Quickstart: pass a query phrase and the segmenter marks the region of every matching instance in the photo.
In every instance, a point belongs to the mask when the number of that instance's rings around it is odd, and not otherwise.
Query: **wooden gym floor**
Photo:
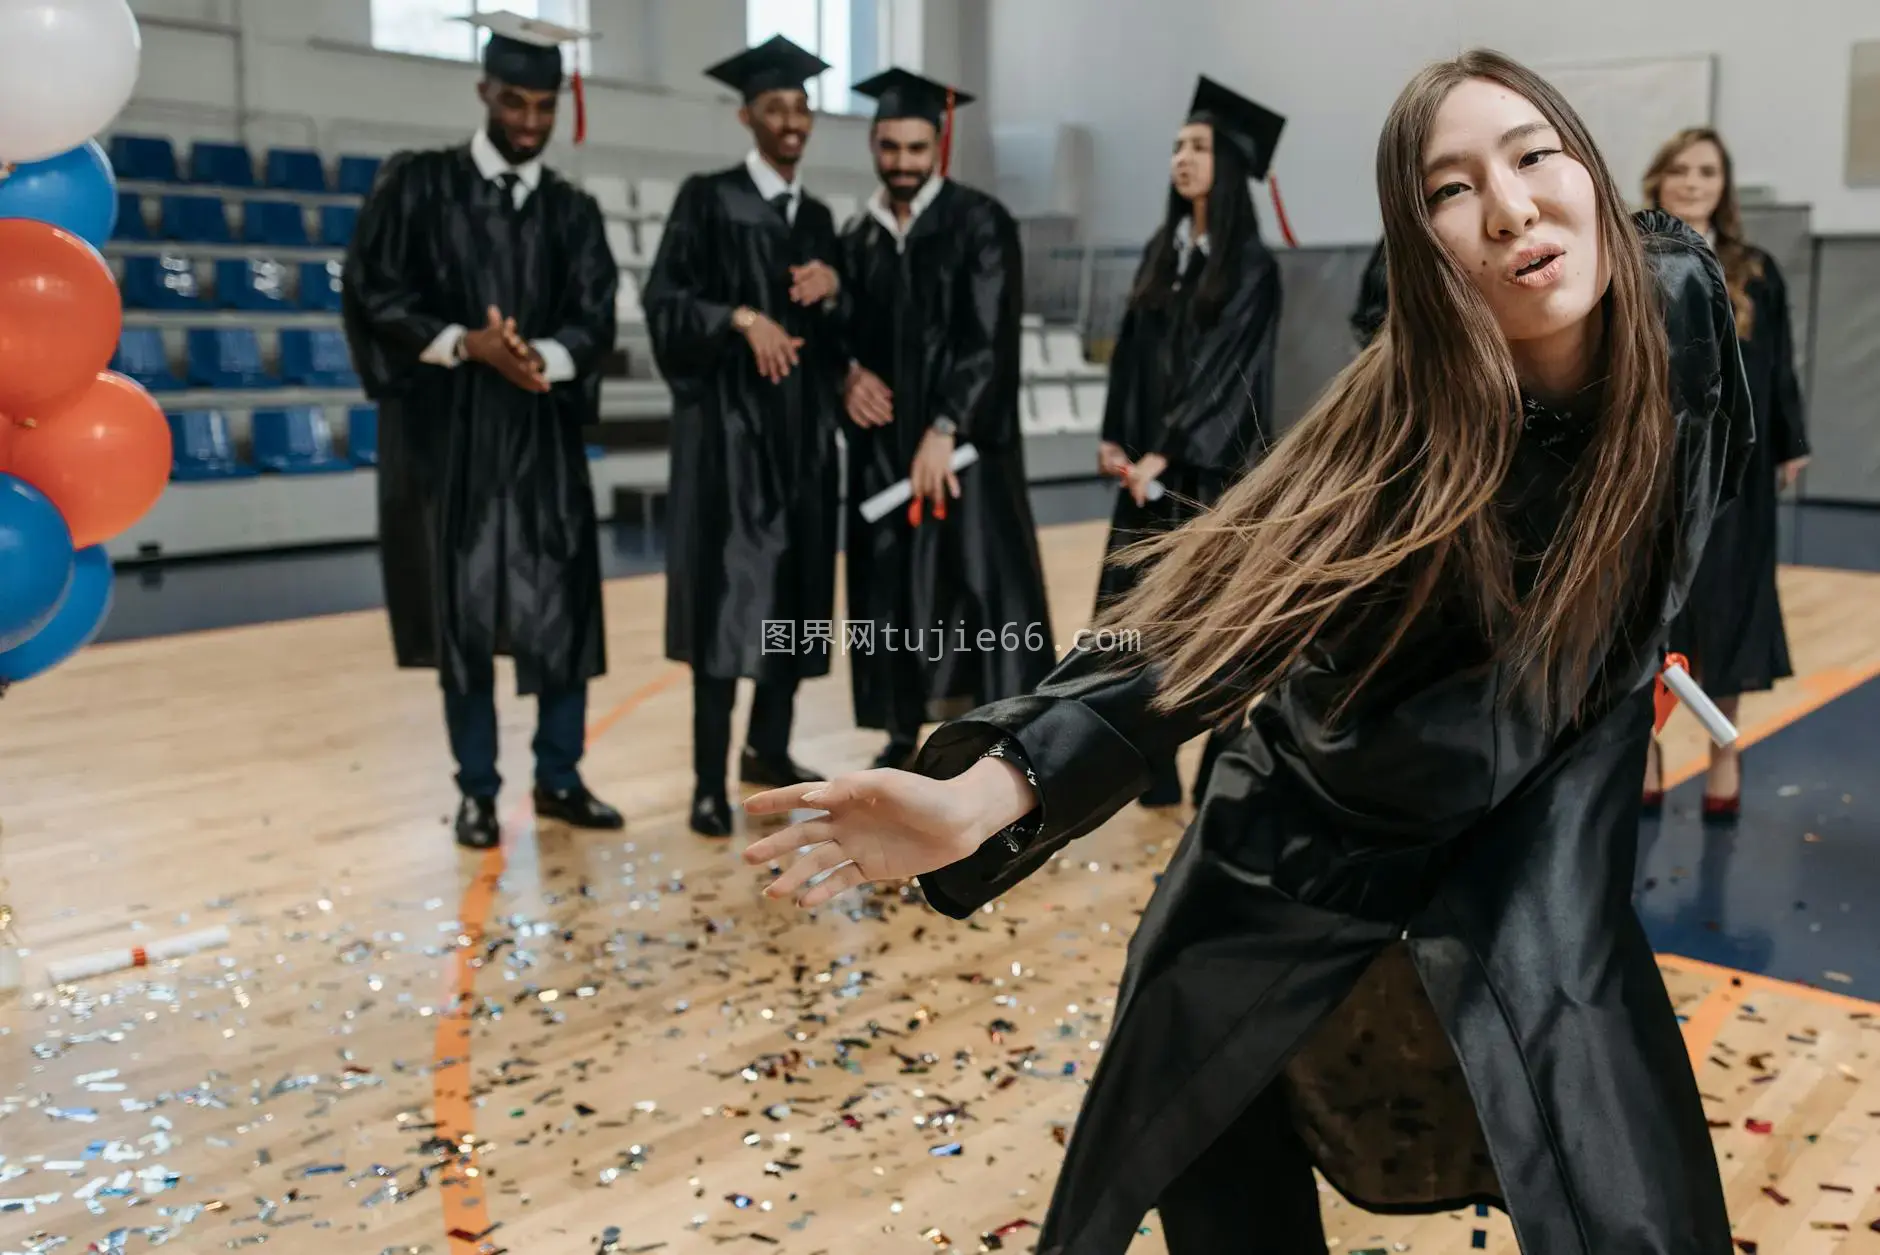
[[[526,803],[533,704],[501,693],[507,846],[481,856],[450,841],[451,773],[434,676],[395,671],[380,611],[101,646],[0,701],[0,869],[28,952],[26,993],[0,1005],[0,1252],[246,1249],[375,1255],[769,1250],[781,1254],[1029,1250],[1107,1020],[1128,934],[1183,820],[1131,807],[986,914],[955,924],[894,893],[855,894],[812,916],[758,898],[765,877],[736,860],[744,836],[714,844],[688,832],[690,679],[661,657],[662,580],[646,575],[608,585],[611,672],[592,689],[589,784],[630,816],[624,835],[535,830]],[[1880,1250],[1880,1022],[1855,998],[1667,956],[1662,964],[1699,1068],[1742,1250],[1785,1255]],[[1755,742],[1880,674],[1880,575],[1786,568],[1782,580],[1799,677],[1747,702],[1740,722]],[[1381,1219],[1325,1195],[1333,1251],[1515,1252],[1505,1217]],[[831,774],[867,764],[880,737],[852,728],[842,666],[801,695],[796,756]],[[230,946],[150,969],[50,989],[45,961],[217,925],[231,928]],[[1104,526],[1048,528],[1043,537],[1059,645],[1087,620]],[[1681,712],[1668,741],[1674,782],[1699,770],[1702,734]],[[1152,1213],[1134,1250],[1163,1250]]]

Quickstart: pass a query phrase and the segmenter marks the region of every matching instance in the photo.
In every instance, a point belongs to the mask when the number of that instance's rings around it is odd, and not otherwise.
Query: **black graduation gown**
[[[1212,324],[1200,326],[1194,309],[1195,291],[1207,256],[1195,249],[1168,305],[1160,308],[1132,306],[1125,314],[1112,357],[1102,437],[1122,447],[1132,462],[1153,451],[1169,461],[1160,479],[1167,493],[1140,507],[1126,490],[1118,489],[1105,556],[1150,534],[1168,531],[1217,501],[1229,485],[1263,456],[1273,437],[1267,420],[1272,411],[1274,361],[1282,299],[1279,268],[1270,251],[1256,238],[1245,245],[1233,294]],[[1099,606],[1131,589],[1140,577],[1140,569],[1105,562],[1096,596]]]
[[[1056,654],[1025,470],[1019,421],[1022,260],[1016,221],[996,199],[949,179],[912,223],[902,252],[892,234],[871,214],[861,214],[844,236],[845,313],[851,354],[893,392],[894,420],[883,428],[848,426],[847,607],[850,624],[873,622],[873,645],[850,649],[854,709],[860,727],[901,729],[1032,688],[1051,670]],[[958,424],[955,446],[973,444],[979,461],[958,474],[962,493],[937,520],[929,502],[917,527],[902,507],[871,524],[859,513],[863,500],[907,477],[929,422],[943,415]]]
[[[1682,603],[1716,507],[1739,477],[1753,429],[1721,271],[1701,239],[1664,214],[1640,215],[1673,343],[1674,487],[1659,522],[1666,562],[1603,666],[1616,696],[1565,733],[1546,735],[1510,696],[1509,676],[1462,621],[1428,620],[1336,730],[1326,723],[1330,691],[1372,654],[1363,632],[1336,649],[1322,645],[1260,704],[1215,767],[1208,795],[1153,894],[1131,945],[1111,1030],[1072,1138],[1039,1244],[1039,1255],[1120,1255],[1168,1185],[1277,1081],[1314,1163],[1352,1202],[1376,1212],[1440,1212],[1480,1201],[1505,1206],[1529,1255],[1730,1255],[1730,1226],[1706,1120],[1669,999],[1631,902],[1641,788],[1665,627]],[[964,919],[1117,812],[1142,790],[1149,760],[1205,730],[1194,716],[1151,714],[1154,668],[1110,669],[1089,649],[1077,649],[1036,693],[993,704],[934,731],[916,768],[941,779],[964,771],[998,738],[1012,737],[1040,780],[1041,826],[1027,841],[995,837],[966,859],[919,879],[930,904]],[[1545,431],[1528,433],[1505,499],[1518,533],[1540,535],[1564,470]],[[1219,1217],[1262,1237],[1261,1216],[1233,1193],[1218,1198]]]
[[[839,243],[827,205],[804,193],[793,224],[763,197],[743,164],[686,180],[676,198],[643,298],[655,357],[675,396],[667,545],[666,656],[710,677],[784,680],[824,675],[830,671],[832,647],[805,638],[807,623],[833,624],[838,496],[836,430],[845,367],[832,312],[790,302],[791,266],[817,260],[839,267]],[[730,323],[739,305],[758,310],[804,341],[796,368],[778,385],[761,377],[747,341]],[[787,625],[767,644],[765,621]]]
[[[1388,315],[1388,273],[1384,242],[1380,240],[1370,256],[1360,282],[1359,295],[1350,320],[1354,334],[1361,346],[1367,346],[1382,327]]]
[[[1803,402],[1795,367],[1795,352],[1786,284],[1773,258],[1758,250],[1764,274],[1747,285],[1756,310],[1750,336],[1741,345],[1756,420],[1757,442],[1739,499],[1719,516],[1686,609],[1672,629],[1672,648],[1687,655],[1707,693],[1716,698],[1767,689],[1793,671],[1777,588],[1777,468],[1808,453]]]
[[[446,686],[462,691],[490,683],[494,656],[514,657],[520,693],[573,688],[606,670],[596,512],[582,429],[598,418],[601,363],[615,345],[617,268],[606,243],[602,213],[592,196],[548,170],[519,211],[497,185],[483,177],[465,146],[397,155],[387,162],[359,220],[345,263],[343,315],[354,364],[380,410],[379,525],[387,604],[399,666],[438,669]],[[578,374],[541,395],[525,393],[479,363],[449,369],[420,363],[419,356],[450,323],[479,329],[491,304],[515,320],[525,340],[552,338],[569,350]]]

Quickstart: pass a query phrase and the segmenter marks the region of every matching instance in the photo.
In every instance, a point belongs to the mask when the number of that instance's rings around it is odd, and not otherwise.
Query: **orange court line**
[[[482,1237],[492,1229],[482,1186],[482,1172],[476,1165],[477,1141],[474,1118],[471,1026],[476,998],[476,976],[483,964],[484,930],[506,863],[501,845],[482,853],[474,875],[465,890],[458,909],[459,939],[451,960],[448,1005],[440,1015],[434,1043],[433,1102],[434,1135],[456,1148],[456,1167],[439,1178],[439,1192],[450,1255],[476,1255],[494,1247]],[[650,698],[674,686],[689,670],[675,666],[649,681],[590,724],[585,739],[589,746]]]
[[[1796,686],[1800,691],[1799,700],[1767,715],[1756,723],[1739,729],[1738,748],[1745,748],[1770,736],[1880,675],[1880,659],[1860,666],[1828,668],[1799,677]],[[1707,766],[1707,756],[1699,756],[1673,766],[1667,763],[1663,786],[1666,792],[1704,773]]]
[[[1806,985],[1763,976],[1676,955],[1665,954],[1657,956],[1663,966],[1712,977],[1718,982],[1687,1016],[1682,1027],[1693,1072],[1697,1072],[1715,1044],[1716,1037],[1735,1009],[1759,993],[1798,998],[1855,1014],[1880,1017],[1880,1004]]]

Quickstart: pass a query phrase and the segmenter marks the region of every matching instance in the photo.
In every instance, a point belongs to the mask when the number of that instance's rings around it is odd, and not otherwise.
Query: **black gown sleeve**
[[[708,288],[712,257],[715,191],[702,176],[692,176],[684,182],[677,194],[642,296],[649,336],[661,374],[671,379],[702,375],[715,368],[727,351],[743,347],[730,321],[736,306],[713,297]]]
[[[617,328],[616,300],[619,282],[618,266],[606,239],[604,217],[596,199],[577,189],[565,231],[568,287],[557,327],[548,335],[567,349],[575,365],[576,379],[560,386],[580,386],[597,373],[616,344]]]
[[[1015,292],[1021,280],[1020,244],[1015,221],[992,205],[974,207],[962,218],[968,237],[964,246],[965,270],[957,281],[966,286],[958,301],[952,327],[940,352],[944,354],[930,415],[949,418],[957,425],[956,443],[965,444],[1007,420],[986,410],[998,390],[994,387],[1003,364],[999,361],[1008,321],[1016,319]]]
[[[1361,279],[1358,300],[1349,321],[1360,346],[1368,346],[1386,321],[1388,312],[1388,274],[1384,243],[1381,239],[1373,250]]]
[[[1101,435],[1101,440],[1123,447],[1134,458],[1141,450],[1133,449],[1134,433],[1142,430],[1140,415],[1134,413],[1139,405],[1138,377],[1139,363],[1139,316],[1133,307],[1126,310],[1111,353]]]
[[[1777,466],[1807,456],[1810,450],[1805,431],[1805,411],[1796,369],[1790,305],[1785,281],[1774,260],[1764,255],[1764,293],[1757,303],[1756,319],[1767,320],[1773,358],[1769,422],[1771,463]]]
[[[1184,378],[1155,448],[1173,465],[1234,471],[1257,460],[1265,449],[1247,447],[1256,443],[1264,445],[1270,419],[1273,357],[1281,306],[1281,281],[1277,261],[1263,245],[1250,242],[1238,285],[1213,325],[1202,332],[1188,357]]]
[[[423,240],[437,225],[426,204],[418,154],[402,153],[388,159],[362,209],[343,264],[342,318],[353,360],[368,394],[376,399],[404,391],[421,368],[420,355],[450,323],[428,306]]]
[[[1116,653],[1079,645],[1066,655],[1034,692],[993,702],[937,728],[922,747],[911,770],[942,780],[962,773],[1008,738],[1014,750],[1004,754],[1026,766],[1037,783],[1038,808],[1013,829],[987,840],[972,856],[918,878],[928,902],[946,915],[962,919],[1029,876],[1072,840],[1093,831],[1142,793],[1150,779],[1150,762],[1165,757],[1212,726],[1199,706],[1165,712],[1150,705],[1159,683],[1159,670],[1145,659],[1118,666]],[[1219,683],[1234,686],[1233,676],[1222,675]]]

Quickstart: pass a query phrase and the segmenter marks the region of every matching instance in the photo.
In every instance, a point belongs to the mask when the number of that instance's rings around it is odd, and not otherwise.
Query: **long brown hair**
[[[1550,723],[1584,711],[1600,659],[1654,563],[1657,515],[1668,481],[1673,435],[1665,335],[1640,237],[1585,125],[1553,86],[1499,53],[1478,49],[1424,70],[1404,89],[1384,125],[1377,151],[1377,182],[1386,231],[1390,302],[1384,330],[1259,465],[1187,526],[1133,545],[1120,560],[1148,565],[1135,590],[1106,609],[1101,623],[1138,632],[1138,658],[1161,668],[1157,705],[1227,712],[1284,677],[1320,635],[1382,616],[1382,642],[1338,705],[1342,711],[1433,603],[1460,597]],[[1566,151],[1590,171],[1598,199],[1600,241],[1612,274],[1605,300],[1604,373],[1596,431],[1574,474],[1572,505],[1525,598],[1516,593],[1513,544],[1494,502],[1513,461],[1521,420],[1521,395],[1511,351],[1481,294],[1433,233],[1422,187],[1421,156],[1438,109],[1453,87],[1475,77],[1494,81],[1528,98],[1559,131]]]
[[[1747,339],[1754,333],[1755,305],[1747,286],[1765,273],[1761,255],[1745,239],[1731,154],[1716,130],[1706,127],[1690,127],[1675,134],[1655,155],[1645,175],[1643,189],[1649,207],[1661,210],[1660,191],[1671,164],[1694,144],[1707,141],[1716,146],[1722,162],[1723,190],[1710,224],[1716,238],[1715,250],[1723,266],[1734,311],[1738,338]]]

